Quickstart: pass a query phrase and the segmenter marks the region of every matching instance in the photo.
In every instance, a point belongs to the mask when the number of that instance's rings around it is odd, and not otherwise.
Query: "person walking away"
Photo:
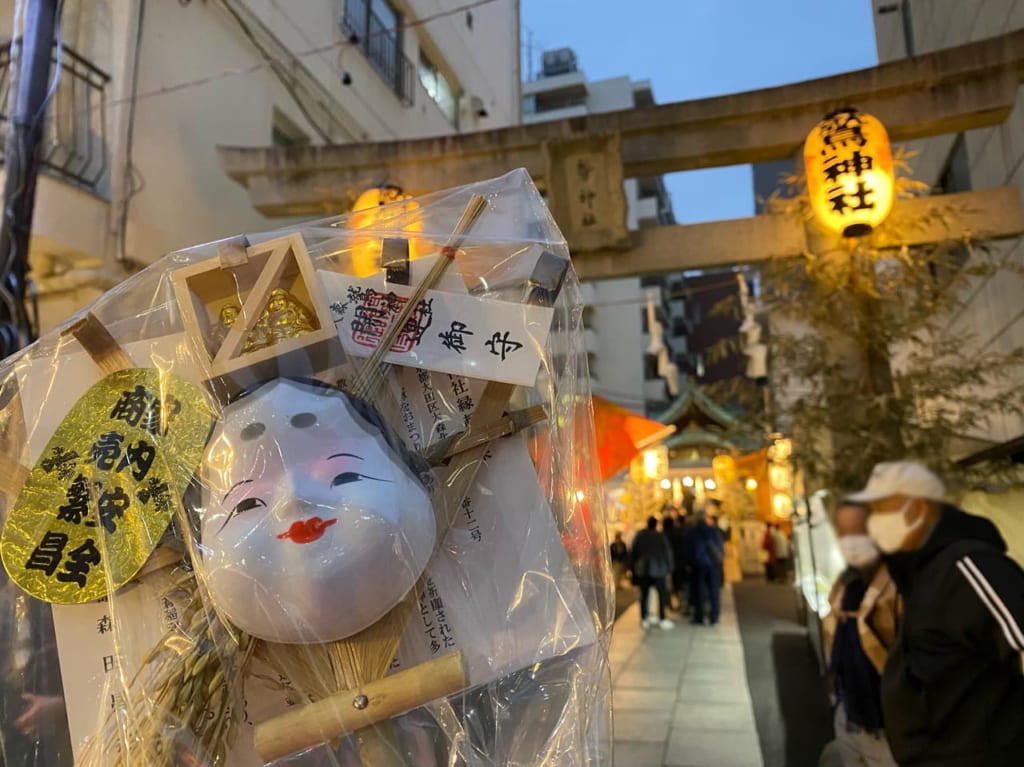
[[[614,583],[617,588],[625,576],[628,567],[629,553],[621,532],[616,532],[613,541],[610,545],[610,557],[614,575]]]
[[[696,583],[692,558],[694,533],[698,526],[697,512],[691,511],[686,514],[681,537],[683,562],[682,567],[685,581],[687,605],[685,613],[688,617],[694,612],[696,601]]]
[[[778,525],[774,525],[772,529],[772,535],[775,554],[775,575],[779,582],[785,583],[788,577],[791,555],[791,551],[790,542],[787,536]]]
[[[887,557],[889,570],[902,598],[904,616],[881,679],[881,697],[886,733],[895,759],[901,767],[1001,767],[1024,764],[1024,675],[1020,658],[1024,647],[1024,570],[1006,555],[1006,544],[992,521],[968,513],[947,502],[943,483],[934,473],[917,463],[902,461],[876,464],[864,489],[849,499],[869,504],[868,533]]]
[[[724,544],[721,532],[709,519],[703,511],[698,511],[695,527],[689,537],[690,545],[690,559],[692,563],[694,584],[694,597],[692,623],[700,626],[704,623],[705,603],[709,604],[708,618],[712,626],[718,623],[720,612],[721,570],[724,557]]]
[[[776,555],[774,533],[774,524],[769,522],[762,537],[761,548],[762,553],[761,558],[764,566],[766,582],[773,582],[775,578]]]
[[[895,642],[899,605],[896,588],[877,547],[867,533],[868,508],[862,504],[841,502],[833,518],[839,549],[847,565],[832,587],[829,599],[831,610],[823,621],[825,652],[833,675],[836,701],[834,717],[835,739],[825,749],[818,767],[897,767],[884,733],[880,686],[881,677],[890,649]]]
[[[682,518],[666,517],[662,523],[662,530],[669,542],[673,557],[673,569],[670,575],[669,594],[672,607],[682,612],[688,608],[689,601],[687,597],[685,567],[686,567],[684,522]]]
[[[670,545],[665,535],[657,529],[658,520],[652,515],[647,522],[647,528],[638,532],[633,541],[632,560],[633,577],[640,590],[641,623],[644,629],[657,625],[666,630],[671,629],[675,624],[667,619],[665,611],[668,599],[666,584],[667,576],[672,572],[674,564]],[[648,616],[648,599],[652,587],[657,590],[659,618]]]

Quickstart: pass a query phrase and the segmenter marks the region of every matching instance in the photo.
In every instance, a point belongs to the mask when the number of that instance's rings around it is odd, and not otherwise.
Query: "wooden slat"
[[[90,311],[86,316],[67,329],[65,333],[73,336],[82,346],[90,356],[98,368],[106,375],[124,369],[134,367],[134,363],[111,335],[103,323]]]

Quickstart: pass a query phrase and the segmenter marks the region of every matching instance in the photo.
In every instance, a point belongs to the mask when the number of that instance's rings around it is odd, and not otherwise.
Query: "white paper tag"
[[[393,670],[410,667],[455,650],[463,651],[470,685],[477,685],[595,642],[595,626],[564,547],[551,510],[522,435],[514,435],[493,442],[450,531],[427,568],[425,589],[403,638]],[[418,449],[463,430],[484,388],[483,382],[420,370],[398,369],[391,381],[403,412],[403,436]]]
[[[536,379],[552,321],[553,309],[432,290],[428,290],[384,359],[389,363],[532,387]],[[360,278],[320,270],[320,277],[343,345],[347,353],[357,357],[368,357],[416,288],[386,283],[380,277]]]

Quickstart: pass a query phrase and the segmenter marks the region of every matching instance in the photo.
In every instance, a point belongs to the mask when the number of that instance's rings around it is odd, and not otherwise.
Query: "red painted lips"
[[[336,518],[324,520],[317,516],[308,519],[294,521],[287,531],[278,535],[278,539],[288,539],[298,544],[310,543],[319,539],[328,527],[336,523]]]

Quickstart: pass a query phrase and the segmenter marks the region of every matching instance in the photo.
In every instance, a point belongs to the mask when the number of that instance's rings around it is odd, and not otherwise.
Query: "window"
[[[303,130],[280,109],[274,106],[272,118],[271,144],[276,147],[282,147],[305,146],[310,144],[310,138]]]
[[[458,113],[456,96],[448,80],[421,49],[419,64],[419,79],[427,93],[452,125],[457,127],[457,119]]]
[[[371,65],[405,104],[412,105],[414,96],[414,71],[411,63],[402,52],[402,16],[385,0],[345,0],[342,28],[364,54]]]

